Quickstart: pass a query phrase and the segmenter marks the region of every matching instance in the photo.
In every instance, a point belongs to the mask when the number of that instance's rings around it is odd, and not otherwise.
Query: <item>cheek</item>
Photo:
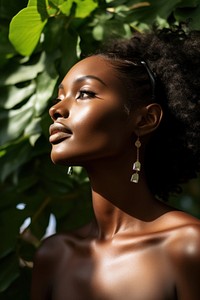
[[[113,155],[123,151],[124,148],[131,135],[128,124],[128,117],[123,108],[124,107],[111,107],[103,105],[98,105],[93,105],[76,107],[71,110],[69,117],[66,121],[72,130],[73,134],[71,138],[62,142],[57,145],[54,145],[51,153],[51,157],[54,162],[60,164],[71,164],[69,163],[80,165],[91,160]]]
[[[77,113],[73,119],[74,139],[81,143],[82,145],[87,143],[91,146],[109,145],[116,147],[118,143],[120,143],[127,134],[128,136],[127,120],[128,118],[121,106],[120,109],[113,109],[106,107],[104,109],[100,106],[93,109],[86,108]]]

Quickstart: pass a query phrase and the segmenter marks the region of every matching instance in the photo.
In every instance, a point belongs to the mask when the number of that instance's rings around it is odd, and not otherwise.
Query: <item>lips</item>
[[[49,131],[50,135],[49,140],[51,144],[57,144],[64,140],[68,138],[72,135],[72,131],[66,126],[60,123],[55,123],[50,126]]]

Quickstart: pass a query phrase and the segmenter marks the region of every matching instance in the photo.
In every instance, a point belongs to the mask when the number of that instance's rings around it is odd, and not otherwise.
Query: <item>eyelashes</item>
[[[81,90],[80,89],[79,94],[76,98],[77,99],[84,99],[82,100],[87,99],[94,98],[96,94],[92,91],[88,90]]]
[[[96,95],[96,93],[90,90],[80,90],[78,93],[78,94],[75,99],[78,100],[78,99],[82,100],[91,99],[95,97]],[[52,104],[53,105],[55,105],[64,99],[59,98],[55,98],[51,100]]]

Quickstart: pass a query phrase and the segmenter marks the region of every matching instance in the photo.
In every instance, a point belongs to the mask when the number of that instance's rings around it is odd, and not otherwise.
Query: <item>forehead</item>
[[[91,77],[100,79],[100,81],[106,85],[111,86],[118,88],[122,83],[119,77],[120,77],[118,73],[108,59],[102,57],[97,55],[95,55],[84,59],[80,61],[71,68],[63,80],[62,84],[64,84],[72,80],[76,80],[79,78],[86,76],[91,76]]]

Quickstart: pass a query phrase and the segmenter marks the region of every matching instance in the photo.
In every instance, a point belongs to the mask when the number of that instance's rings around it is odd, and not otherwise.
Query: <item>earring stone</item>
[[[73,167],[71,166],[69,166],[67,172],[67,173],[70,177],[73,173]]]
[[[139,137],[138,137],[135,143],[135,145],[137,149],[136,160],[133,165],[133,171],[134,171],[136,172],[132,174],[130,181],[134,183],[138,183],[139,179],[139,173],[138,173],[141,169],[141,164],[139,160],[139,148],[141,147],[141,143],[139,139]]]
[[[137,173],[133,173],[131,177],[130,181],[134,183],[138,183],[139,179],[139,174]]]

